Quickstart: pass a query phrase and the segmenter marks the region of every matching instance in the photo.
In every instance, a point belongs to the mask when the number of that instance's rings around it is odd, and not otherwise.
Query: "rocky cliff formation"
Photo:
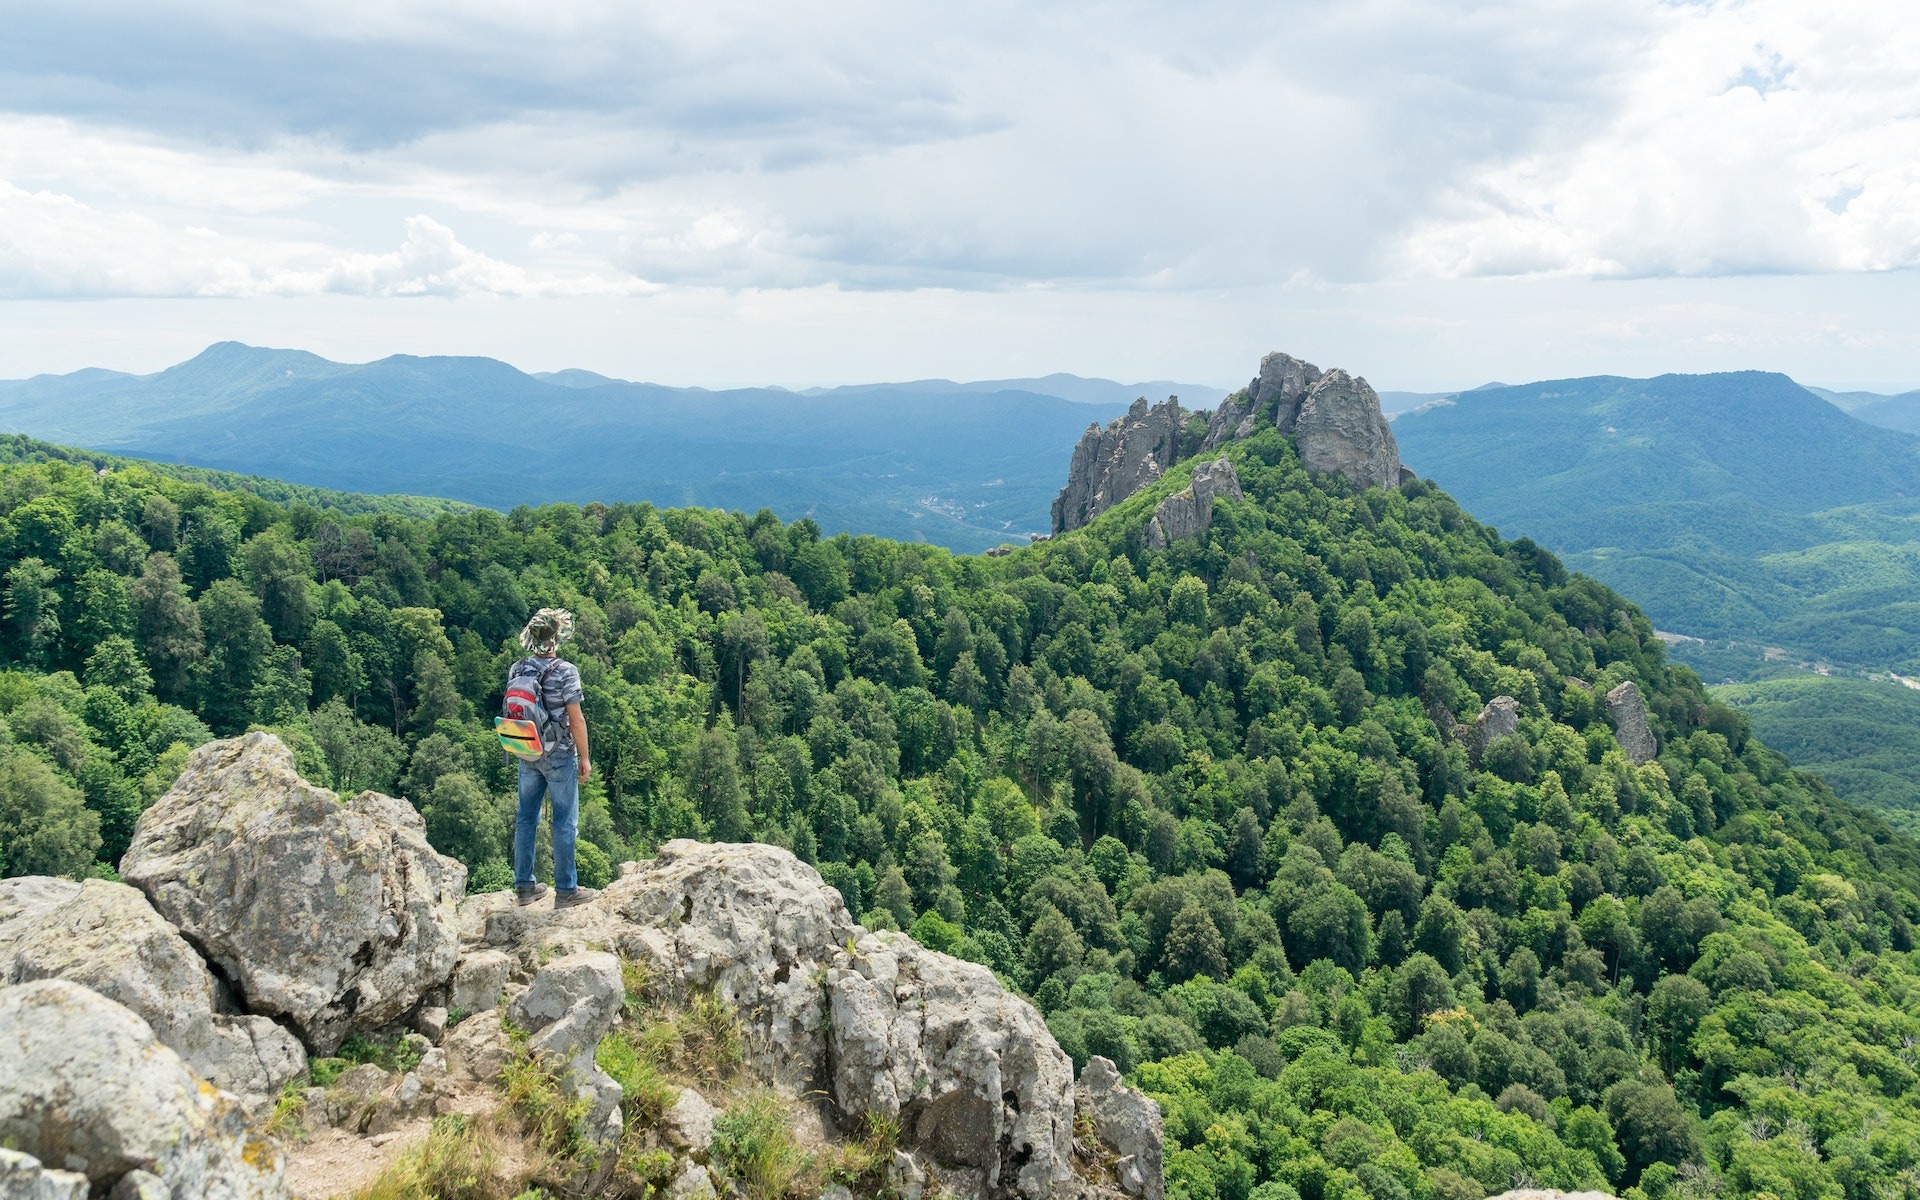
[[[1401,465],[1393,435],[1374,390],[1364,380],[1339,369],[1327,371],[1277,351],[1263,357],[1258,375],[1242,390],[1229,396],[1211,413],[1197,451],[1209,454],[1268,425],[1293,438],[1303,464],[1313,473],[1343,476],[1358,487],[1394,487],[1412,476]],[[1183,415],[1174,399],[1150,409],[1141,398],[1125,417],[1102,430],[1091,426],[1074,451],[1067,483],[1053,507],[1053,530],[1057,533],[1082,527],[1133,492],[1152,483],[1182,457]],[[1146,535],[1156,548],[1206,528],[1205,521],[1184,523],[1185,534],[1175,534],[1159,512]],[[1192,514],[1176,511],[1175,521]]]
[[[1091,424],[1072,454],[1068,483],[1052,506],[1052,526],[1055,533],[1080,528],[1142,487],[1148,486],[1180,458],[1180,440],[1185,417],[1176,397],[1150,407],[1144,397],[1137,399],[1124,417],[1115,420],[1104,430]]]
[[[1163,500],[1150,520],[1146,532],[1146,544],[1153,549],[1165,549],[1173,541],[1191,537],[1211,526],[1214,499],[1241,500],[1244,494],[1231,462],[1223,457],[1212,462],[1195,465],[1189,487]]]
[[[1604,696],[1604,703],[1618,741],[1627,758],[1636,765],[1650,761],[1658,754],[1658,742],[1650,727],[1644,698],[1636,683],[1630,680],[1617,685]]]
[[[559,1091],[570,1148],[557,1170],[567,1194],[595,1194],[637,1169],[672,1200],[710,1200],[728,1181],[710,1146],[730,1104],[778,1104],[803,1145],[865,1163],[862,1187],[914,1200],[934,1190],[980,1200],[1161,1196],[1159,1110],[1096,1058],[1079,1078],[1035,1010],[981,967],[857,925],[813,869],[778,847],[669,842],[652,861],[628,865],[593,905],[516,907],[509,892],[461,898],[464,874],[423,844],[411,806],[370,794],[343,801],[300,780],[279,740],[259,733],[198,749],[176,788],[140,820],[121,884],[30,879],[0,884],[0,1137],[5,1195],[267,1198],[344,1192],[339,1163],[370,1167],[426,1133],[435,1114],[460,1114],[462,1130],[508,1122],[533,1070]],[[702,1069],[664,1092],[658,1076],[629,1096],[607,1045],[648,1045],[661,1029],[691,1029],[737,1047],[739,1081]],[[288,1150],[260,1130],[265,1109],[296,1114],[312,1140]],[[348,1042],[392,1048],[357,1065],[324,1056]],[[894,1131],[883,1154],[870,1149],[874,1130]],[[1076,1122],[1104,1146],[1075,1139]]]

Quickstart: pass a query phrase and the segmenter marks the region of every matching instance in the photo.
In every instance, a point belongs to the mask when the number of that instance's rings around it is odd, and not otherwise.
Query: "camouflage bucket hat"
[[[574,631],[574,617],[567,610],[556,608],[542,608],[529,620],[519,635],[520,644],[531,654],[544,655],[556,653],[560,644],[570,639]]]

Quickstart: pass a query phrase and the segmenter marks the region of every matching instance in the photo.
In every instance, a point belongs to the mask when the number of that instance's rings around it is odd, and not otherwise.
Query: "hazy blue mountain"
[[[1383,391],[1379,393],[1382,410],[1391,419],[1400,414],[1437,402],[1450,401],[1464,392],[1457,390],[1444,392]],[[1466,391],[1482,391],[1503,388],[1509,385],[1493,382]]]
[[[1870,423],[1905,432],[1920,434],[1920,389],[1882,398],[1852,410],[1852,415]]]
[[[308,353],[220,343],[187,362],[150,376],[86,373],[0,385],[0,428],[97,450],[275,477],[340,490],[443,496],[499,508],[553,501],[634,500],[775,511],[790,519],[808,514],[829,531],[847,529],[977,550],[1048,528],[1047,509],[1072,446],[1090,420],[1104,420],[1121,409],[1015,390],[930,391],[894,384],[808,396],[780,389],[701,390],[612,381],[580,387],[582,373],[550,383],[488,358],[395,356],[366,364],[338,364]]]
[[[1860,422],[1778,374],[1744,372],[1637,380],[1608,377],[1554,381],[1466,394],[1397,419],[1394,428],[1405,462],[1458,496],[1478,517],[1566,553],[1571,563],[1635,597],[1662,627],[1689,634],[1783,646],[1802,656],[1873,669],[1920,667],[1920,438]]]
[[[1087,378],[1061,372],[1040,377],[964,382],[941,379],[929,379],[907,382],[806,389],[802,394],[813,396],[860,394],[878,389],[903,389],[927,393],[968,394],[1012,391],[1051,396],[1081,404],[1126,406],[1142,395],[1155,402],[1176,395],[1187,409],[1213,408],[1230,390],[1208,385],[1159,380],[1125,384],[1101,378]]]

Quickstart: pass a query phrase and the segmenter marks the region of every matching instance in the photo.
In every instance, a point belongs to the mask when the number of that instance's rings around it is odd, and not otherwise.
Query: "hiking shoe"
[[[545,897],[548,893],[549,889],[543,884],[537,882],[527,887],[515,887],[515,903],[519,906],[529,905]]]
[[[599,890],[586,887],[579,887],[572,890],[555,891],[554,909],[563,909],[587,903],[599,896]]]

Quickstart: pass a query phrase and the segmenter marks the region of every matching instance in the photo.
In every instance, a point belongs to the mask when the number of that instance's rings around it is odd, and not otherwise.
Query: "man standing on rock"
[[[595,889],[578,886],[575,855],[580,784],[592,774],[588,736],[581,705],[584,695],[577,667],[557,657],[560,644],[573,636],[573,616],[564,609],[542,608],[530,619],[518,637],[529,657],[516,661],[509,673],[508,687],[529,688],[547,711],[554,742],[539,759],[519,761],[518,809],[513,848],[516,904],[524,906],[543,898],[549,889],[534,879],[535,841],[543,797],[551,802],[551,836],[556,910],[588,902],[598,894]]]

